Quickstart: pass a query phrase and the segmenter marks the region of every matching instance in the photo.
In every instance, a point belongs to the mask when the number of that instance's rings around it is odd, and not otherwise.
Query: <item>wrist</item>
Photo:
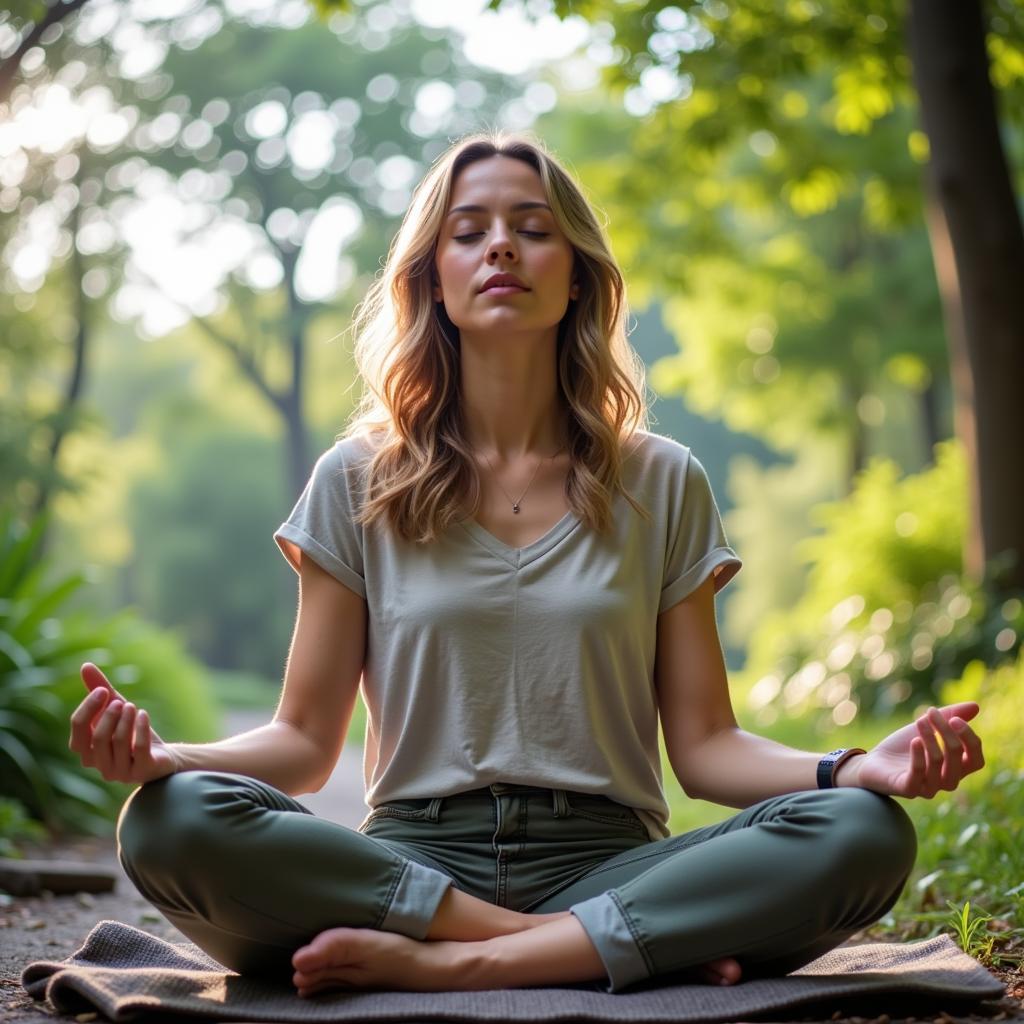
[[[170,758],[172,765],[172,774],[187,770],[186,760],[180,744],[174,743],[165,743],[164,747]]]
[[[834,774],[834,787],[859,787],[859,769],[865,753],[859,753],[851,756],[839,764]]]

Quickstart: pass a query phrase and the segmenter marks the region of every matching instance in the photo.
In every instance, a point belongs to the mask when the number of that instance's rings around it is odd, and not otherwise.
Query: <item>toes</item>
[[[738,982],[741,975],[741,969],[739,964],[734,958],[723,958],[707,964],[707,969],[712,976],[710,981],[715,984],[730,985]]]
[[[292,958],[292,966],[307,973],[323,968],[331,964],[342,961],[347,949],[347,934],[349,929],[338,928],[319,933],[308,945],[297,949]]]

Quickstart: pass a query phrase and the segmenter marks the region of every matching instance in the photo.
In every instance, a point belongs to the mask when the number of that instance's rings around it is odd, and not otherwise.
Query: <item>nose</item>
[[[514,235],[504,226],[499,224],[494,233],[487,250],[487,257],[489,261],[502,257],[514,259],[517,255],[514,240]]]

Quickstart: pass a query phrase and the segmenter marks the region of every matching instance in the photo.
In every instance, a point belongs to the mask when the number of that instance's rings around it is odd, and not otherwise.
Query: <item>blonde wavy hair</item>
[[[623,448],[638,430],[650,429],[644,363],[628,342],[624,281],[595,214],[572,177],[535,136],[496,129],[466,135],[438,157],[416,189],[385,263],[353,315],[353,354],[365,390],[340,439],[358,435],[372,437],[375,451],[367,466],[365,494],[355,520],[366,525],[383,519],[406,540],[429,543],[452,523],[476,513],[481,495],[479,475],[463,430],[459,332],[432,294],[434,255],[456,177],[468,164],[500,154],[526,162],[538,172],[556,221],[572,245],[579,291],[558,327],[556,359],[561,398],[568,410],[570,469],[565,491],[570,508],[582,521],[603,534],[612,524],[611,500],[620,492],[645,519],[650,515],[624,488],[622,481]]]

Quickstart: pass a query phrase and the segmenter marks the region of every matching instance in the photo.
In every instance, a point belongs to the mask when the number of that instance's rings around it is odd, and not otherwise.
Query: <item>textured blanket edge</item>
[[[21,983],[33,1000],[46,1000],[60,1013],[98,1010],[113,1021],[127,1021],[155,1013],[225,1021],[417,1021],[606,1020],[707,1022],[743,1015],[793,1008],[832,999],[875,998],[884,994],[976,1001],[1001,998],[1006,992],[1003,984],[944,935],[914,943],[841,947],[783,979],[755,979],[731,988],[668,984],[612,994],[586,988],[510,989],[468,993],[422,993],[388,992],[338,993],[310,1001],[228,972],[191,944],[176,945],[117,921],[101,921],[92,929],[80,949],[61,962],[36,961],[22,971]],[[243,989],[236,1005],[204,997],[203,991],[229,986],[237,978]],[[151,954],[133,966],[112,965],[110,960],[128,944]],[[546,1007],[533,1006],[539,990],[545,992]],[[482,1014],[482,996],[489,996],[490,1004]],[[160,993],[162,978],[154,974],[166,976],[166,993]],[[847,968],[836,973],[830,964]]]

